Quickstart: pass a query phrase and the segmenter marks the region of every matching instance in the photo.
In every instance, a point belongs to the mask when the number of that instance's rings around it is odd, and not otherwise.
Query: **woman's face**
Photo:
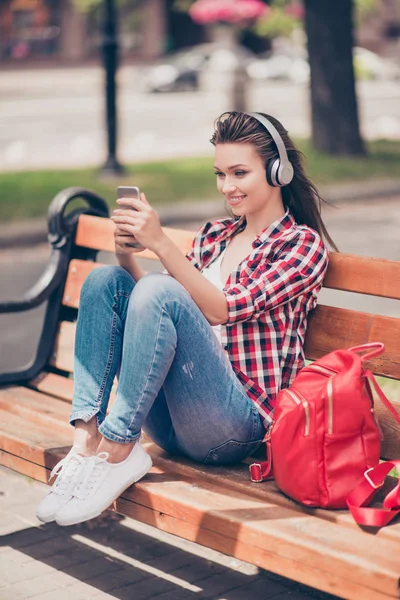
[[[266,171],[262,160],[256,151],[253,145],[246,143],[225,143],[216,145],[214,163],[218,189],[226,198],[234,214],[238,216],[256,214],[266,208],[273,193],[276,189],[269,185],[266,178]]]

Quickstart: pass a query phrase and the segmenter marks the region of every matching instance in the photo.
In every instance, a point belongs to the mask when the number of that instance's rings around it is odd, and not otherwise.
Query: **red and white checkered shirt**
[[[221,327],[221,342],[228,355],[233,368],[249,397],[256,405],[266,427],[270,427],[276,396],[279,390],[289,386],[300,368],[304,367],[304,354],[303,349],[308,313],[315,306],[328,263],[328,252],[317,232],[304,225],[297,225],[291,213],[287,212],[284,216],[262,231],[253,241],[253,250],[230,275],[223,289],[227,301],[229,318]],[[235,220],[231,218],[208,222],[199,229],[193,241],[191,250],[186,256],[199,271],[210,265],[226,247],[230,239],[246,227],[245,216]]]

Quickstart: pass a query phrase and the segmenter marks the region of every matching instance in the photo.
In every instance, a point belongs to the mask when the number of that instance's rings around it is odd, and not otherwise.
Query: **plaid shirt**
[[[245,258],[229,276],[223,289],[228,305],[228,321],[221,326],[221,343],[228,355],[234,371],[250,399],[255,403],[267,429],[271,423],[276,396],[279,390],[289,386],[300,368],[304,367],[304,356],[303,347],[309,310],[315,307],[318,293],[322,285],[328,262],[328,253],[318,234],[307,226],[297,225],[291,213],[287,212],[284,216],[262,231],[253,241],[251,254]],[[225,248],[230,239],[246,227],[245,216],[238,219],[228,218],[207,223],[198,230],[192,244],[192,249],[186,256],[199,271],[211,264]]]

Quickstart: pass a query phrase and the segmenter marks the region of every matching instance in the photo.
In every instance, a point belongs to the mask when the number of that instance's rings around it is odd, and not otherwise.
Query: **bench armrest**
[[[13,299],[0,302],[0,314],[21,312],[35,308],[45,301],[49,299],[50,296],[65,279],[66,265],[68,262],[68,257],[63,253],[54,248],[50,257],[49,261],[45,270],[38,281],[21,297],[17,299]]]
[[[74,243],[76,230],[79,218],[83,214],[108,217],[108,207],[106,201],[99,196],[95,192],[78,187],[70,187],[57,194],[51,203],[48,213],[48,238],[52,248],[52,252],[45,270],[35,285],[20,298],[0,302],[0,314],[10,314],[30,310],[48,300],[44,322],[35,358],[30,364],[12,372],[0,373],[0,385],[27,383],[48,367],[56,336],[62,311],[62,300],[67,273],[70,260],[77,256],[94,259],[97,252],[87,249],[76,248]],[[82,200],[89,206],[74,209],[66,213],[67,205],[76,200]]]

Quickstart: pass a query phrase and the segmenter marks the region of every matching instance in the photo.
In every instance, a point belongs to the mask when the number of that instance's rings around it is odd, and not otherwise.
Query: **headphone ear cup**
[[[279,180],[278,182],[277,175],[279,170],[280,164],[280,160],[278,159],[272,159],[268,161],[266,169],[266,174],[267,180],[269,184],[270,185],[274,187],[280,187]]]
[[[292,180],[294,175],[294,170],[292,165],[289,161],[287,164],[281,166],[277,174],[277,180],[280,186],[285,186],[289,184]]]

